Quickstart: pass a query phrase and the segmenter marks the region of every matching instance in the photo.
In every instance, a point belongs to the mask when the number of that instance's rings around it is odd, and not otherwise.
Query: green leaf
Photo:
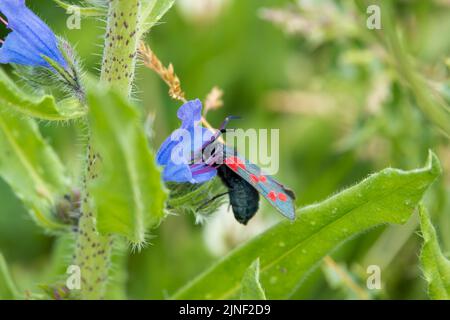
[[[229,255],[176,293],[172,298],[179,299],[238,299],[241,288],[241,277],[248,266],[259,256],[261,265],[260,278],[268,299],[285,299],[291,296],[311,271],[316,267],[323,257],[327,255],[348,239],[366,230],[385,223],[405,223],[429,186],[441,172],[440,164],[436,156],[430,152],[428,163],[424,168],[408,171],[389,168],[370,176],[360,183],[320,203],[299,209],[296,222],[283,221],[234,251]]]
[[[422,234],[424,242],[420,257],[421,262],[425,278],[428,283],[428,294],[431,299],[436,299],[441,300],[443,299],[450,300],[450,262],[443,254],[439,245],[439,244],[435,229],[431,222],[426,208],[422,205],[420,205],[419,210]]]
[[[260,283],[259,276],[260,268],[260,264],[259,259],[256,259],[245,272],[242,281],[241,285],[241,289],[240,300],[264,300],[266,299],[264,291]]]
[[[175,2],[175,0],[144,0],[143,4],[142,15],[143,26],[141,29],[141,33],[143,34],[151,29],[169,10]]]
[[[53,213],[57,202],[69,191],[70,181],[66,174],[66,171],[60,160],[54,151],[41,135],[37,125],[34,120],[28,118],[20,117],[7,113],[0,113],[0,176],[7,182],[29,210],[36,223],[49,230],[57,230],[63,227],[56,219]]]
[[[4,71],[0,68],[0,111],[9,112],[13,111],[32,117],[40,119],[53,121],[62,120],[68,120],[78,118],[85,115],[85,110],[81,105],[78,100],[72,98],[64,100],[57,104],[54,97],[49,95],[45,95],[38,97],[30,95],[26,93],[14,84]]]
[[[101,157],[99,177],[91,182],[89,189],[95,203],[99,231],[104,234],[111,233],[117,233],[126,236],[134,245],[140,245],[144,243],[147,229],[158,224],[164,216],[164,203],[166,196],[160,176],[160,171],[156,165],[153,153],[149,149],[148,144],[138,111],[131,105],[118,93],[111,90],[104,90],[100,89],[88,92],[89,116],[89,121],[91,129],[93,149],[98,151]]]
[[[8,300],[19,299],[20,296],[12,279],[6,262],[1,252],[0,253],[0,300]]]
[[[72,8],[78,8],[80,11],[81,16],[86,17],[102,17],[106,15],[107,11],[106,7],[94,7],[96,6],[88,7],[75,5],[59,0],[53,0],[57,5],[66,10],[68,10]]]

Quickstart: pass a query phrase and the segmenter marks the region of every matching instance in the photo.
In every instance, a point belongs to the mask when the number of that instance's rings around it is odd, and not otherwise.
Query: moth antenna
[[[239,116],[235,116],[231,115],[231,116],[226,117],[222,123],[219,130],[221,131],[225,129],[228,124],[231,120],[234,120],[243,119]]]
[[[225,118],[220,127],[218,132],[214,135],[211,138],[209,142],[205,143],[205,146],[204,144],[203,149],[209,144],[213,143],[214,142],[224,133],[228,130],[234,130],[232,129],[226,129],[226,127],[231,120],[243,119],[239,116],[234,116],[232,115]]]

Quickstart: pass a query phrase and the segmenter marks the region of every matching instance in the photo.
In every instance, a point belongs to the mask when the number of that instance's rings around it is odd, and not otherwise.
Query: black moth
[[[295,208],[294,204],[295,196],[294,192],[285,187],[270,176],[264,175],[259,167],[249,162],[244,158],[240,157],[235,150],[217,141],[219,135],[226,131],[225,127],[228,122],[235,117],[228,117],[222,125],[219,131],[202,149],[202,161],[210,167],[215,168],[224,185],[228,188],[228,192],[220,194],[207,201],[204,205],[228,193],[231,206],[236,220],[240,223],[246,225],[251,218],[255,215],[259,207],[259,195],[260,193],[279,211],[286,217],[292,220],[295,218]],[[205,158],[205,151],[208,147],[211,151],[209,156]]]
[[[246,225],[251,218],[255,215],[259,207],[259,193],[255,188],[226,165],[222,165],[217,168],[218,175],[229,190],[228,193],[231,206],[236,220],[240,223]]]

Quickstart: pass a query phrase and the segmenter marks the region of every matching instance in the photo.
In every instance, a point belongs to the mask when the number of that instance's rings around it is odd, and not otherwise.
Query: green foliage
[[[450,300],[450,262],[443,254],[439,244],[435,229],[432,224],[425,206],[420,205],[419,209],[421,225],[421,229],[423,238],[423,245],[420,257],[425,278],[428,283],[428,294],[431,299],[440,299]]]
[[[19,299],[19,294],[14,282],[13,281],[10,274],[7,264],[1,252],[0,253],[0,300],[4,300]]]
[[[70,191],[70,180],[67,176],[65,168],[52,148],[41,135],[37,125],[32,119],[20,118],[15,115],[3,112],[0,116],[0,175],[11,187],[19,199],[21,199],[30,212],[34,220],[41,226],[47,230],[57,230],[63,227],[56,217],[55,213],[58,201]]]
[[[160,172],[156,165],[153,153],[149,148],[139,114],[135,106],[126,101],[120,94],[112,90],[98,88],[91,90],[88,94],[88,103],[90,107],[89,122],[92,133],[92,147],[99,152],[101,164],[99,177],[92,181],[89,188],[97,210],[98,229],[102,234],[115,233],[123,235],[131,242],[136,245],[142,245],[145,241],[146,234],[149,228],[157,226],[164,216],[164,202],[166,197],[161,180]]]
[[[223,184],[219,179],[214,179],[203,184],[177,183],[167,183],[167,187],[170,191],[168,201],[167,199],[166,206],[167,210],[171,213],[179,215],[188,214],[194,214],[196,217],[198,222],[202,222],[206,218],[210,216],[216,212],[226,199],[226,196],[219,197],[211,202],[212,198],[227,191]]]
[[[176,293],[173,299],[230,299],[238,297],[242,285],[240,279],[250,263],[259,257],[261,262],[261,282],[269,299],[282,299],[289,298],[322,258],[331,252],[346,240],[366,230],[385,223],[405,223],[429,186],[441,172],[439,161],[434,154],[430,153],[428,163],[421,169],[406,171],[390,168],[372,175],[360,183],[322,202],[298,210],[299,216],[294,223],[287,221],[282,222],[233,252],[223,260]]]
[[[322,266],[322,270],[328,284],[333,290],[338,291],[347,299],[357,299],[366,300],[371,297],[370,291],[360,284],[361,280],[344,265],[342,264],[338,264],[330,257],[328,256],[324,258],[324,262]]]
[[[85,110],[80,104],[78,100],[74,98],[65,99],[59,103],[56,103],[55,98],[49,95],[45,95],[38,97],[33,96],[25,92],[15,85],[7,75],[4,70],[0,69],[0,111],[5,112],[10,112],[14,111],[20,114],[44,120],[57,121],[61,121],[73,119],[81,117],[85,114]]]
[[[99,6],[77,6],[77,8],[79,8],[81,16],[86,17],[102,17],[106,15],[107,11],[105,7]],[[66,10],[68,10],[72,7],[75,6],[71,4],[61,0],[53,0],[57,5]]]
[[[85,95],[81,84],[69,81],[65,87],[53,69],[15,67],[10,79],[8,66],[0,71],[0,247],[8,262],[0,255],[0,299],[129,298],[162,299],[184,286],[174,297],[246,298],[339,299],[427,299],[426,285],[429,280],[429,298],[448,298],[448,261],[444,254],[450,246],[449,126],[449,37],[442,37],[442,30],[450,29],[450,9],[443,1],[293,1],[287,0],[217,1],[211,6],[202,6],[199,1],[149,0],[56,0],[27,1],[58,35],[65,35],[77,48],[80,58],[73,59],[69,43],[59,42],[66,60],[79,62],[90,75],[101,65],[101,80],[115,86],[115,94],[91,85],[92,114],[87,115],[90,105],[79,106]],[[206,113],[214,128],[229,114],[241,115],[246,120],[232,125],[241,128],[280,128],[278,179],[298,193],[298,220],[292,224],[285,221],[268,230],[278,216],[264,200],[257,214],[245,228],[236,222],[225,204],[227,196],[201,207],[209,198],[224,191],[219,179],[200,185],[166,185],[170,193],[164,204],[168,219],[163,219],[164,194],[152,153],[178,124],[176,109],[180,104],[169,100],[166,87],[150,70],[142,68],[135,79],[135,51],[139,41],[145,41],[164,64],[172,63],[189,98],[204,97],[215,84],[224,90],[224,107]],[[388,169],[339,194],[340,190],[385,167],[416,168],[428,149],[436,150],[445,172],[423,200],[433,214],[433,223],[440,236],[439,241],[423,207],[421,213],[424,243],[420,262],[417,255],[423,244],[415,235],[418,224],[415,216],[404,225],[389,225],[405,220],[439,170],[436,160],[430,168],[408,171]],[[82,265],[82,291],[70,292],[64,287],[67,265]],[[376,264],[382,269],[383,290],[365,290],[366,266]],[[366,29],[367,7],[372,4],[381,5],[382,31]],[[127,240],[141,245],[149,228],[158,225],[151,246],[131,255]],[[83,18],[80,30],[67,28],[67,21],[77,17],[56,7],[55,3],[64,9],[78,4]],[[151,142],[144,139],[140,122],[149,115],[153,120]],[[142,116],[126,101],[129,95],[142,106]],[[85,168],[85,156],[86,142],[94,142]],[[218,259],[217,264],[195,280],[191,279]],[[1,40],[10,31],[0,24]],[[178,7],[167,15],[159,21],[172,5]],[[26,207],[38,226],[26,216]],[[59,230],[50,236],[41,230]],[[192,214],[205,224],[195,224]],[[317,204],[332,193],[337,195]]]
[[[431,89],[427,80],[414,68],[414,60],[408,54],[405,48],[406,46],[400,39],[399,32],[396,26],[391,2],[387,1],[378,1],[383,13],[383,24],[388,48],[392,53],[392,57],[394,57],[397,70],[399,74],[404,80],[416,99],[418,106],[432,123],[444,131],[446,135],[450,136],[450,106],[440,97],[435,94]]]
[[[175,0],[144,0],[142,6],[143,6],[142,11],[142,18],[141,35],[148,31],[157,24],[160,19],[168,12],[175,2]]]
[[[245,272],[242,281],[241,285],[241,289],[240,300],[265,300],[266,298],[264,291],[261,285],[259,277],[260,269],[260,264],[259,259],[256,259]]]

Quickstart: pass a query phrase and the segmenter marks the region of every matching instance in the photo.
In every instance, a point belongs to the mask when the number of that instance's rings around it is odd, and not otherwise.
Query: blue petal
[[[52,31],[42,20],[26,7],[24,0],[1,0],[0,7],[0,11],[8,18],[8,28],[13,30],[14,37],[8,36],[5,42],[4,47],[7,41],[20,41],[21,44],[26,44],[19,50],[5,50],[0,57],[1,61],[5,61],[35,66],[37,65],[49,67],[48,63],[42,58],[42,55],[49,57],[66,69],[67,63],[58,47],[58,40]],[[29,62],[23,61],[23,57],[29,57],[34,56]],[[11,44],[8,46],[18,48],[18,44]],[[14,52],[18,57],[14,58]]]
[[[0,63],[15,63],[25,65],[39,66],[43,66],[48,67],[48,63],[40,57],[39,53],[32,48],[29,48],[27,51],[22,49],[28,45],[18,33],[12,32],[7,37],[3,45],[0,49]]]
[[[190,101],[189,101],[182,105],[179,109],[177,113],[178,118],[183,121],[181,127],[183,128],[187,128],[195,126],[201,119],[201,115],[202,105],[201,101],[198,99]]]
[[[168,165],[171,160],[172,154],[175,148],[182,150],[189,150],[189,153],[192,148],[189,144],[191,140],[194,135],[191,131],[184,129],[180,128],[171,133],[171,134],[163,143],[158,151],[157,156],[157,163],[161,165]],[[189,164],[190,159],[189,155],[185,160],[185,164]]]
[[[197,152],[201,152],[202,148],[206,142],[209,142],[214,134],[207,129],[200,126],[202,104],[199,99],[187,102],[180,107],[177,114],[182,123],[181,127],[173,132],[162,144],[157,153],[157,164],[165,166],[163,174],[164,181],[179,182],[202,183],[213,178],[217,173],[215,169],[204,164],[197,164],[193,166],[188,165],[191,163],[193,154]],[[185,157],[182,161],[174,162],[172,156],[174,152],[178,152],[173,155]]]
[[[189,130],[185,129],[178,129],[173,132],[162,144],[159,149],[157,153],[157,163],[160,165],[167,165],[171,160],[172,153],[175,148],[190,150],[190,152],[200,152],[202,149],[204,143],[210,140],[213,135],[208,129],[198,126],[192,127]],[[182,133],[184,132],[189,135],[190,139],[186,140],[181,137],[183,137]],[[187,165],[191,160],[190,158],[185,160]],[[190,141],[190,145],[185,145],[189,143]]]
[[[167,165],[169,162],[173,148],[177,146],[179,142],[177,141],[173,141],[170,135],[163,143],[160,147],[157,153],[157,163],[160,165]]]
[[[164,168],[163,173],[163,177],[164,181],[181,183],[186,182],[193,183],[192,173],[191,172],[188,165],[169,165],[165,167]]]
[[[203,127],[199,126],[195,126],[189,130],[191,137],[191,150],[194,152],[199,152],[203,149],[202,148],[205,143],[210,141],[212,136],[214,135],[211,131]]]
[[[11,16],[16,12],[22,9],[25,5],[25,0],[2,0],[0,3],[0,11],[6,16]]]

